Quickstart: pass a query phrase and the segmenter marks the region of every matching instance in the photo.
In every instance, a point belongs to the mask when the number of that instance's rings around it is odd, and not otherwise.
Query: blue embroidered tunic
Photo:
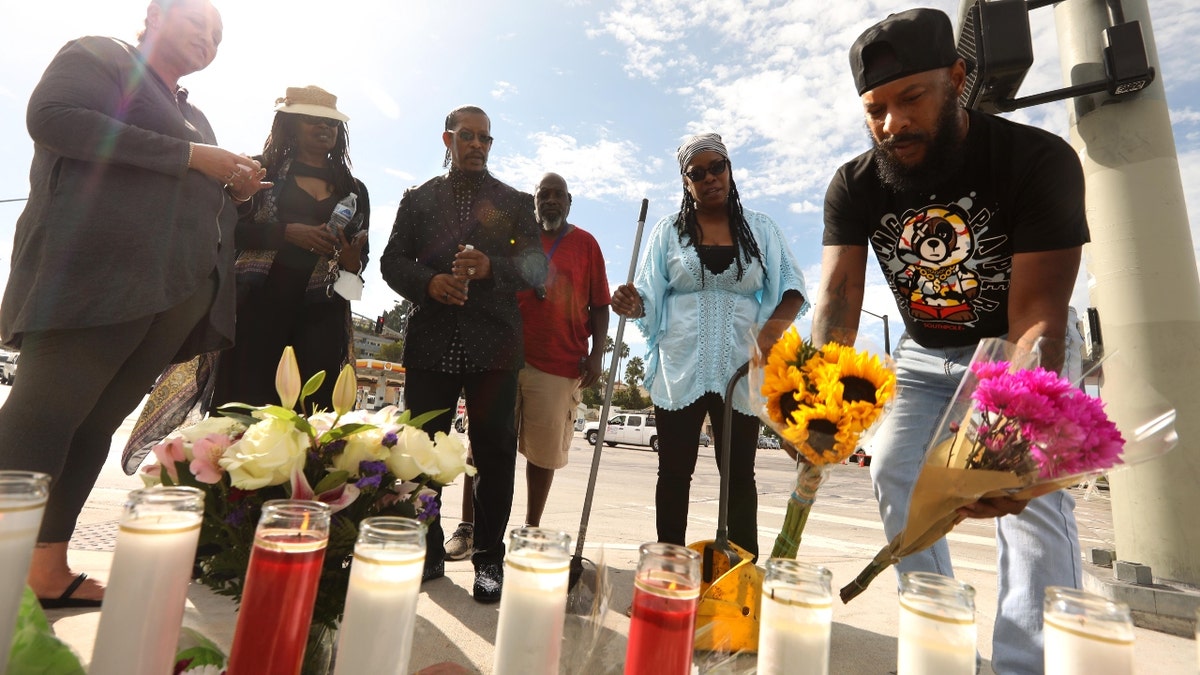
[[[647,241],[647,252],[634,282],[645,308],[645,316],[634,321],[647,340],[648,357],[645,384],[655,405],[668,410],[682,409],[709,391],[722,395],[733,372],[749,359],[759,328],[772,314],[787,290],[799,291],[805,299],[800,315],[810,307],[803,276],[776,223],[766,215],[745,208],[744,215],[762,254],[764,266],[756,260],[744,265],[743,278],[738,280],[736,262],[717,275],[705,269],[702,277],[700,256],[692,245],[683,246],[675,225],[678,213],[662,218],[654,227]],[[749,402],[747,380],[743,379],[734,394],[734,409],[755,416]]]

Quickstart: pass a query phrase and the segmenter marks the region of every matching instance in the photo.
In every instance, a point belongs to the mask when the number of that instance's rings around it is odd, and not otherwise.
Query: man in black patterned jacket
[[[459,392],[463,390],[471,423],[469,434],[477,474],[474,485],[475,537],[473,597],[480,602],[498,602],[503,582],[504,537],[513,499],[516,440],[514,416],[518,372],[524,362],[521,322],[515,292],[543,284],[547,269],[531,198],[489,175],[486,164],[492,141],[489,117],[479,107],[462,106],[447,115],[443,137],[450,171],[404,193],[381,264],[382,276],[393,289],[413,303],[405,341],[403,363],[406,368],[405,404],[416,415],[433,410],[445,411],[424,427],[430,433],[449,431]],[[439,518],[428,529],[424,581],[444,576],[444,542]]]

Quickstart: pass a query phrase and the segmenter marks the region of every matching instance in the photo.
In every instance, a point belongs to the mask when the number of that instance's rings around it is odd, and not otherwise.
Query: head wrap
[[[720,136],[715,133],[705,133],[692,136],[679,146],[677,153],[681,175],[693,158],[700,153],[708,151],[714,151],[726,159],[729,159],[728,151]]]

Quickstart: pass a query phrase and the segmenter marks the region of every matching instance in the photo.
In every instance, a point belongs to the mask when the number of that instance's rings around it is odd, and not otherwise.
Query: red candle
[[[624,671],[625,675],[691,675],[695,618],[699,595],[698,555],[685,548],[668,544],[647,544],[642,547],[642,557],[637,574]]]
[[[327,542],[328,510],[325,506],[323,528],[320,517],[302,520],[299,528],[263,526],[268,517],[266,505],[251,555],[236,626],[227,673],[231,675],[298,674],[302,664]],[[309,504],[280,500],[284,505]]]

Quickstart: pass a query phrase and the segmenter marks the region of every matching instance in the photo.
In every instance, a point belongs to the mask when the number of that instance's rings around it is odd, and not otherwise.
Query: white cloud
[[[823,209],[823,205],[814,203],[808,200],[805,200],[801,202],[789,204],[788,209],[790,212],[799,214],[812,213],[821,213]]]
[[[504,100],[515,94],[519,93],[517,87],[511,83],[504,81],[497,81],[494,88],[489,92],[493,99],[500,100]]]
[[[508,182],[519,189],[530,191],[545,172],[554,172],[563,176],[576,199],[605,200],[638,200],[657,187],[650,178],[662,165],[661,160],[646,160],[640,147],[630,141],[608,138],[605,130],[601,129],[597,141],[582,144],[576,137],[556,130],[531,134],[528,138],[536,148],[531,155],[507,156],[496,161],[493,169]]]

